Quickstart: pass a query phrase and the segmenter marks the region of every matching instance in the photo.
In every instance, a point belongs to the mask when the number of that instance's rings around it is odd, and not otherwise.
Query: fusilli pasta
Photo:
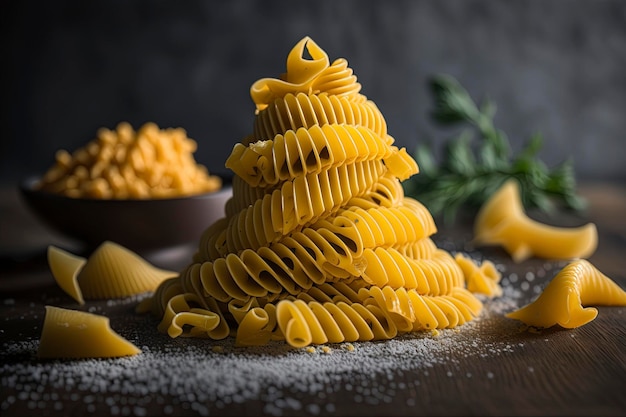
[[[431,215],[421,202],[404,196],[401,181],[419,172],[416,161],[388,135],[386,121],[374,103],[360,93],[361,87],[345,59],[336,59],[331,65],[325,52],[307,36],[294,47],[287,59],[287,72],[279,78],[262,78],[251,86],[251,96],[256,105],[253,132],[235,145],[225,165],[234,172],[233,195],[225,206],[225,216],[204,231],[191,263],[174,279],[166,280],[140,309],[152,311],[162,319],[158,328],[172,336],[222,338],[234,333],[238,345],[257,345],[280,339],[297,348],[311,344],[388,339],[400,333],[459,326],[479,314],[483,304],[465,288],[465,275],[451,254],[437,247],[430,237],[438,230]],[[311,58],[303,57],[305,47]]]

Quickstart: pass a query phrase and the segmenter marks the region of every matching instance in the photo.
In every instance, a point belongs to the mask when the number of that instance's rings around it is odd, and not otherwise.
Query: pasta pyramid
[[[419,172],[417,164],[404,148],[399,149],[387,131],[385,119],[373,101],[360,93],[361,85],[343,57],[330,63],[327,54],[307,36],[288,53],[287,72],[279,78],[262,78],[251,86],[251,96],[256,106],[252,134],[235,145],[225,165],[234,172],[232,197],[225,206],[225,216],[206,229],[191,263],[177,277],[165,281],[140,309],[149,308],[161,318],[159,329],[173,337],[186,336],[220,339],[235,336],[237,345],[258,345],[282,339],[295,348],[316,344],[391,339],[400,333],[454,327],[468,321],[480,313],[483,304],[466,289],[463,272],[450,253],[437,247],[430,237],[438,230],[429,211],[419,201],[405,196],[400,182]]]

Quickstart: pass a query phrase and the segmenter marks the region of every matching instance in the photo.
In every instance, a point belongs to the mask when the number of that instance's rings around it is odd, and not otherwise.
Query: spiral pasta
[[[321,216],[329,215],[347,203],[351,198],[363,196],[374,187],[376,179],[381,177],[386,171],[385,165],[379,161],[370,161],[340,166],[329,169],[317,175],[313,174],[297,177],[292,180],[283,182],[280,187],[252,202],[248,202],[245,195],[241,197],[233,193],[231,200],[236,202],[229,205],[231,227],[236,224],[240,224],[250,217],[254,218],[255,224],[263,224],[263,233],[257,237],[264,243],[270,242],[281,235],[313,221]],[[253,230],[241,229],[241,233],[248,235]]]
[[[204,230],[191,263],[175,278],[164,281],[151,298],[140,306],[142,311],[151,311],[161,318],[159,329],[173,337],[183,336],[219,339],[233,334],[239,346],[263,345],[275,339],[296,347],[313,344],[390,339],[400,333],[459,326],[480,314],[482,304],[465,286],[465,273],[451,254],[437,247],[430,237],[438,230],[430,213],[420,201],[405,196],[400,182],[419,172],[416,161],[388,135],[386,121],[374,103],[360,93],[361,86],[344,58],[330,62],[326,53],[307,36],[294,47],[287,58],[287,72],[279,78],[262,78],[251,86],[251,96],[256,106],[253,132],[235,145],[225,165],[234,172],[233,193],[225,208],[225,216]],[[311,59],[302,56],[306,47]]]
[[[385,119],[376,105],[370,100],[352,100],[348,97],[332,95],[325,92],[320,94],[288,93],[283,97],[277,98],[263,111],[259,112],[254,122],[254,135],[249,139],[263,140],[270,139],[283,132],[291,130],[295,131],[301,128],[309,129],[315,126],[334,125],[349,125],[366,127],[382,138],[387,138],[387,127]],[[244,144],[250,144],[244,140]]]
[[[329,168],[370,160],[384,160],[392,156],[395,149],[368,128],[334,124],[321,126],[315,125],[308,129],[287,130],[284,135],[279,133],[272,139],[265,141],[258,141],[247,146],[237,143],[226,162],[226,166],[252,186],[262,186],[273,185],[278,182],[311,174],[317,174]]]

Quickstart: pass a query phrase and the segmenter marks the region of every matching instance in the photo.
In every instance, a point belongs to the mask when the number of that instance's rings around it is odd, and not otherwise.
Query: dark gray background
[[[195,158],[213,173],[227,173],[224,163],[234,144],[251,131],[254,106],[249,95],[250,85],[260,77],[275,77],[284,71],[288,51],[307,34],[333,58],[345,57],[363,86],[362,93],[375,101],[387,119],[389,131],[399,145],[412,150],[420,140],[445,141],[452,133],[432,125],[429,114],[433,104],[426,82],[433,74],[446,73],[455,76],[477,100],[490,96],[498,105],[496,124],[507,133],[515,150],[534,132],[541,132],[546,140],[540,157],[551,167],[573,156],[578,179],[626,180],[626,0],[468,1],[362,1],[348,0],[304,2],[288,1],[57,1],[45,2],[14,1],[2,3],[2,139],[0,153],[0,182],[12,182],[48,169],[58,148],[73,150],[94,138],[98,127],[114,128],[121,120],[137,126],[152,120],[162,127],[182,127],[200,144]]]

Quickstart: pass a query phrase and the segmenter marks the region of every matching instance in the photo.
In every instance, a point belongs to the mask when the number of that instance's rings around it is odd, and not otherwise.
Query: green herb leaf
[[[573,162],[568,160],[551,170],[537,157],[543,143],[543,137],[538,133],[531,136],[517,157],[512,158],[510,145],[506,134],[495,126],[493,121],[496,111],[496,103],[486,99],[479,107],[457,80],[448,75],[437,75],[430,80],[430,88],[434,98],[433,120],[444,126],[459,125],[465,126],[457,136],[452,138],[445,144],[442,161],[438,164],[431,147],[420,143],[416,148],[414,156],[420,168],[420,173],[403,182],[405,194],[422,201],[434,215],[442,215],[446,223],[453,222],[461,207],[476,210],[509,178],[513,177],[519,180],[522,200],[526,208],[536,208],[548,213],[553,212],[557,203],[566,208],[580,211],[586,207],[586,202],[577,194]]]

